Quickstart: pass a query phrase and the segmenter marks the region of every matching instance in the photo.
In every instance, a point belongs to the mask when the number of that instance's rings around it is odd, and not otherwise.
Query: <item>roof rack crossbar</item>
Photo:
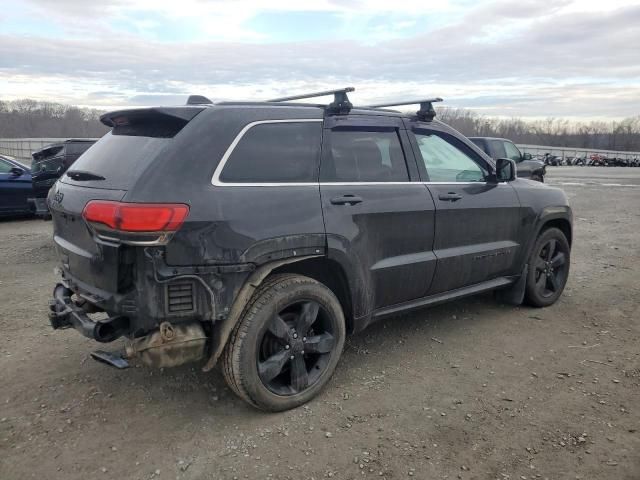
[[[439,97],[435,97],[433,98],[407,101],[393,102],[382,104],[371,105],[367,108],[382,108],[409,105],[420,104],[420,109],[416,113],[418,119],[425,121],[432,121],[436,115],[435,109],[433,107],[433,103],[443,101],[443,99]]]
[[[351,111],[352,105],[348,98],[347,93],[355,91],[355,87],[347,87],[345,88],[323,91],[291,96],[283,97],[267,100],[267,102],[281,102],[325,96],[330,95],[334,95],[334,101],[327,106],[327,111],[331,113],[343,114]]]

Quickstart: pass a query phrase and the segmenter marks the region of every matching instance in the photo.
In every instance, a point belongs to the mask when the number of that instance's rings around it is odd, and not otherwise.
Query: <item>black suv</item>
[[[33,189],[34,196],[29,200],[36,215],[47,217],[49,213],[46,206],[46,199],[50,188],[63,173],[89,148],[97,141],[93,139],[69,139],[60,142],[47,145],[39,150],[32,153],[32,162],[31,166]]]
[[[505,158],[510,158],[516,162],[517,170],[517,175],[522,178],[527,178],[541,182],[544,182],[544,178],[546,174],[546,169],[545,162],[533,159],[530,153],[521,153],[517,146],[511,141],[503,138],[481,137],[470,137],[468,138],[488,155],[494,159]]]
[[[133,356],[152,366],[165,367],[201,360],[208,371],[218,362],[231,389],[251,404],[266,410],[286,410],[312,399],[330,379],[343,349],[346,333],[359,331],[378,319],[489,290],[497,290],[504,301],[541,307],[553,304],[560,296],[568,276],[573,217],[564,192],[533,181],[517,179],[512,159],[492,160],[462,135],[435,119],[430,99],[412,116],[377,106],[358,108],[351,105],[344,90],[328,92],[336,97],[330,105],[293,103],[294,97],[261,102],[207,103],[203,97],[191,98],[186,106],[116,111],[101,118],[112,130],[88,150],[56,184],[48,196],[62,278],[50,304],[50,320],[54,328],[72,327],[101,343],[128,336],[124,353],[94,352],[93,357],[120,368]]]

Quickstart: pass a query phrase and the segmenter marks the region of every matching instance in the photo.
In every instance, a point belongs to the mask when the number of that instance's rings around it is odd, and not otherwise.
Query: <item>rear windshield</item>
[[[63,182],[90,187],[128,190],[144,171],[165,147],[169,145],[172,139],[167,138],[121,135],[115,135],[110,132],[103,137],[83,154],[68,170],[73,171],[81,171],[104,177],[104,180],[77,181],[70,178],[66,175],[62,177]]]

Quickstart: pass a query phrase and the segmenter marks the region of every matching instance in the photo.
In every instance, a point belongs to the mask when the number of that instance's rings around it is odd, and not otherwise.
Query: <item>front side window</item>
[[[247,130],[229,156],[220,176],[221,181],[227,183],[308,183],[317,182],[321,132],[322,126],[321,122],[279,122],[257,124]]]
[[[345,129],[346,130],[334,130],[325,134],[329,137],[328,144],[328,152],[324,156],[321,171],[321,181],[326,182],[404,182],[409,180],[405,158],[399,138],[396,130],[373,131]]]
[[[441,136],[431,133],[416,133],[416,140],[430,181],[435,182],[483,182],[488,172],[477,163],[465,152],[460,148]]]
[[[504,146],[506,157],[519,163],[522,159],[520,151],[518,149],[513,143],[509,142],[504,142]]]

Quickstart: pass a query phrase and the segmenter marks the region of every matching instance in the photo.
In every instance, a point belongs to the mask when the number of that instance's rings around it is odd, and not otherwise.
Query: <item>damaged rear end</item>
[[[171,201],[171,178],[167,178],[167,188],[148,195],[145,202],[131,196],[137,182],[151,176],[171,158],[176,158],[180,135],[184,135],[190,122],[203,110],[200,106],[120,111],[105,115],[101,120],[113,129],[81,157],[50,191],[48,201],[53,220],[55,245],[61,264],[59,271],[61,277],[50,302],[49,318],[54,329],[74,328],[87,337],[103,343],[111,342],[121,337],[129,339],[123,354],[94,353],[95,358],[121,368],[128,364],[121,357],[138,357],[151,366],[167,367],[201,359],[205,354],[208,332],[216,313],[215,299],[210,284],[215,282],[215,268],[169,267],[165,260],[165,248],[189,219],[190,207],[188,199],[179,202]]]

